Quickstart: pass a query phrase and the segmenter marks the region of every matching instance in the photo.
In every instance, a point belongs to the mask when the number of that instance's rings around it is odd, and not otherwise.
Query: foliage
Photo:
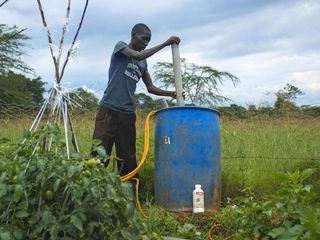
[[[21,60],[21,56],[25,54],[22,49],[25,47],[25,41],[29,39],[29,37],[22,33],[22,29],[20,32],[16,26],[10,27],[4,24],[0,24],[0,75],[7,73],[9,71],[17,70],[23,72],[32,72],[32,68],[28,66]]]
[[[199,240],[204,239],[204,234],[199,231],[193,224],[187,223],[181,224],[174,215],[160,208],[153,206],[149,204],[148,209],[148,220],[150,223],[150,229],[156,232],[158,232],[163,236],[178,237],[186,239]]]
[[[249,188],[245,190],[246,196],[241,198],[236,201],[237,205],[227,206],[223,211],[225,219],[220,217],[221,223],[225,225],[225,228],[233,229],[233,234],[234,239],[244,239],[248,238],[253,239],[276,239],[289,240],[300,239],[320,239],[320,211],[319,196],[312,191],[313,185],[303,183],[315,173],[316,169],[306,169],[302,171],[297,170],[292,173],[283,173],[279,174],[279,181],[282,181],[282,187],[278,190],[277,194],[273,195],[269,201],[260,202],[255,200]],[[229,215],[232,220],[230,222]]]
[[[142,109],[145,114],[149,113],[151,111],[163,108],[165,107],[161,102],[161,101],[165,101],[167,100],[161,99],[154,99],[151,97],[143,93],[138,93],[140,94],[135,94],[136,104],[138,108]],[[168,105],[172,106],[173,105],[170,101],[166,101]]]
[[[287,84],[283,89],[282,89],[276,92],[275,93],[275,94],[277,98],[275,103],[274,106],[278,109],[286,107],[289,108],[294,108],[295,106],[293,102],[297,97],[304,94],[299,88],[288,83]]]
[[[77,102],[82,106],[81,110],[84,111],[93,111],[97,109],[98,107],[98,99],[93,93],[86,90],[81,87],[77,89],[76,88],[75,94],[71,94],[71,98]]]
[[[314,106],[305,105],[301,106],[302,111],[304,115],[314,117],[320,117],[320,106]]]
[[[148,225],[141,220],[134,204],[131,184],[121,183],[118,175],[112,172],[108,172],[98,159],[85,160],[78,154],[73,154],[69,160],[64,153],[64,147],[59,128],[55,125],[48,125],[42,130],[32,134],[25,130],[25,140],[17,146],[11,144],[6,140],[2,138],[0,148],[0,206],[1,210],[0,221],[0,239],[133,239],[159,239],[158,235],[148,230]],[[52,151],[44,152],[39,144],[52,136]]]
[[[252,104],[248,105],[247,109],[239,105],[233,104],[228,105],[230,106],[218,106],[214,108],[219,111],[220,115],[230,118],[237,119],[247,119],[252,117],[265,118],[274,118],[274,119],[283,117],[300,118],[316,118],[320,116],[320,106],[314,106],[304,105],[300,107],[296,106],[292,103],[288,102],[282,102],[280,108],[273,107],[269,106],[257,106]]]
[[[298,97],[300,95],[304,95],[304,94],[299,88],[288,83],[287,84],[282,91],[280,90],[274,94],[279,98],[281,98],[287,101],[292,101]]]
[[[217,109],[219,112],[220,113],[226,116],[239,118],[240,119],[244,119],[248,117],[248,113],[246,109],[244,107],[234,104],[230,104],[230,106],[228,107],[218,107]]]
[[[261,205],[261,199],[266,199],[266,196],[275,196],[283,180],[279,179],[275,173],[279,171],[293,171],[297,169],[320,168],[319,154],[320,136],[320,123],[318,119],[306,118],[301,119],[293,118],[286,119],[272,118],[250,118],[245,120],[231,119],[222,116],[220,119],[221,123],[222,187],[222,198],[223,206],[220,214],[200,219],[208,222],[200,224],[191,215],[190,219],[177,219],[181,227],[186,223],[191,223],[196,227],[197,231],[201,231],[201,236],[203,240],[212,224],[217,223],[223,223],[223,227],[216,229],[212,235],[224,235],[219,239],[225,239],[235,233],[238,226],[235,220],[238,216],[232,205],[239,203],[231,201],[231,205],[224,206],[226,197],[234,198],[239,195],[243,195],[240,189],[250,187],[255,197],[253,201]],[[140,172],[141,186],[139,197],[143,200],[152,198],[153,194],[154,155],[152,150],[154,145],[154,121],[151,121],[150,148],[146,164]],[[90,152],[92,142],[87,140],[92,138],[93,125],[95,118],[94,114],[88,113],[74,118],[75,129],[82,130],[76,133],[81,152]],[[23,118],[11,120],[0,119],[1,128],[0,134],[16,142],[20,141],[23,127],[31,124],[33,119],[30,115]],[[172,214],[167,218],[163,210],[150,214],[148,205],[147,216],[151,215],[147,220],[150,225],[156,224],[164,227],[161,231],[161,235],[170,236],[182,236],[177,234],[177,227],[170,231],[170,217],[177,217]],[[143,129],[145,118],[137,113],[137,160],[143,152]],[[305,181],[314,185],[312,192],[320,193],[320,172],[318,171]],[[233,237],[227,239],[245,239],[242,237]],[[158,218],[156,223],[152,218]],[[156,225],[151,229],[158,229]]]
[[[40,77],[33,79],[27,78],[26,76],[9,71],[9,72],[0,76],[0,100],[4,103],[10,105],[21,105],[27,107],[31,107],[36,108],[42,104],[43,100],[44,87],[45,83],[41,81]]]
[[[219,94],[219,84],[222,84],[224,80],[231,80],[234,85],[239,82],[239,79],[233,75],[227,72],[221,72],[209,66],[199,66],[193,63],[188,63],[185,59],[181,59],[181,67],[183,86],[184,90],[186,94],[186,102],[192,105],[205,106],[211,106],[217,103],[228,101],[229,99]],[[174,81],[173,64],[166,62],[158,62],[155,66],[155,71],[154,76],[156,81],[160,82],[164,88],[169,88],[174,86]]]

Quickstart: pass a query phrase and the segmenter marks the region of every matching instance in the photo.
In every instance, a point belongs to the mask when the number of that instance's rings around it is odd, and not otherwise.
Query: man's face
[[[151,32],[149,30],[145,29],[141,29],[139,32],[135,33],[132,37],[133,48],[137,51],[139,51],[144,50],[147,46],[151,39]]]

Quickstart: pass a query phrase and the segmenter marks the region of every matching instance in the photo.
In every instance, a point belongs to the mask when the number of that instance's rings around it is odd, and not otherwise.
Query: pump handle
[[[179,45],[175,43],[174,43],[171,45],[172,49],[173,67],[174,73],[175,85],[177,96],[177,102],[178,106],[184,106],[183,89],[182,82],[181,69],[180,56],[179,49]]]

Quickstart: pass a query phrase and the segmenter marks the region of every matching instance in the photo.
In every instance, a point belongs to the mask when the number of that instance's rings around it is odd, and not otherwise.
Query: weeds
[[[319,239],[319,232],[320,172],[309,168],[320,169],[320,148],[320,122],[313,119],[258,119],[245,121],[221,119],[222,167],[222,192],[223,206],[220,213],[216,215],[188,215],[181,217],[168,213],[153,205],[153,171],[154,167],[153,142],[153,134],[151,129],[150,150],[145,166],[140,173],[142,183],[140,196],[146,204],[149,214],[147,223],[136,223],[143,229],[148,226],[150,231],[163,236],[173,236],[194,239],[208,239],[208,231],[213,224],[222,224],[222,226],[213,230],[214,239]],[[48,199],[53,198],[53,202],[41,200],[40,209],[44,209],[49,206],[57,199],[63,203],[66,194],[53,191],[56,187],[60,192],[60,184],[45,177],[42,169],[52,169],[61,171],[60,175],[66,174],[67,180],[63,181],[64,187],[77,180],[76,176],[80,176],[83,183],[85,178],[95,177],[102,169],[93,170],[84,165],[89,157],[94,120],[94,114],[80,116],[74,121],[82,157],[73,154],[69,163],[63,157],[62,151],[59,151],[58,164],[53,165],[52,156],[46,161],[32,161],[30,168],[33,172],[27,179],[25,175],[20,175],[25,165],[12,158],[11,152],[19,152],[19,161],[26,161],[42,155],[41,151],[37,151],[35,156],[31,158],[29,148],[19,148],[15,145],[9,144],[10,141],[21,142],[23,128],[31,124],[33,119],[22,118],[14,121],[2,121],[1,135],[11,140],[1,139],[1,171],[6,170],[6,175],[1,175],[1,184],[7,184],[8,188],[0,188],[0,208],[16,205],[17,209],[10,213],[1,227],[1,238],[6,239],[7,233],[12,233],[13,229],[9,229],[7,222],[15,223],[18,227],[30,217],[31,211],[24,212],[24,205],[28,199],[29,208],[34,203],[33,209],[38,209],[39,204],[40,190],[33,190],[32,194],[26,198],[24,192],[27,186],[22,184],[24,178],[29,180],[34,179],[38,181],[36,185],[40,187],[43,178],[47,179],[49,190],[43,185],[43,196],[47,195]],[[137,160],[141,156],[143,145],[143,128],[144,120],[143,116],[138,116],[137,125]],[[73,228],[80,232],[81,224],[73,217]],[[49,220],[44,222],[49,228],[50,216],[46,213],[43,218]],[[70,211],[66,218],[69,222],[74,213]],[[70,164],[75,166],[77,170],[70,170]],[[6,164],[3,159],[10,160],[10,164]],[[231,198],[231,202],[227,204],[227,197]],[[68,177],[73,171],[76,171],[72,176]],[[6,197],[8,202],[2,201]],[[43,219],[38,215],[38,220]],[[83,221],[82,228],[86,225]],[[15,196],[9,200],[9,196]],[[87,229],[86,234],[91,232]]]

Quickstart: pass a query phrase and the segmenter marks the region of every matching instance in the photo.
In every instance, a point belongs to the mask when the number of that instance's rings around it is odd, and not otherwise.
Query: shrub
[[[25,130],[25,140],[17,146],[9,143],[6,139],[1,139],[0,152],[0,239],[159,239],[158,234],[149,231],[147,223],[141,220],[134,204],[131,184],[121,182],[119,176],[115,173],[106,171],[105,167],[96,159],[85,160],[78,154],[71,155],[70,159],[67,159],[58,126],[50,125],[41,130],[32,134]],[[48,142],[51,138],[51,152],[44,151],[39,147],[41,143]]]
[[[229,229],[229,234],[233,235],[233,239],[283,239],[281,240],[302,239],[307,240],[320,239],[320,213],[319,196],[313,192],[313,185],[303,183],[317,170],[313,169],[306,169],[302,171],[297,170],[292,173],[283,173],[279,174],[279,181],[282,181],[282,185],[278,192],[268,201],[257,202],[248,188],[246,191],[246,196],[239,200],[236,205],[228,206],[222,210],[220,214],[215,217],[215,220],[223,224],[223,229]],[[233,229],[233,233],[230,233],[230,229]]]

